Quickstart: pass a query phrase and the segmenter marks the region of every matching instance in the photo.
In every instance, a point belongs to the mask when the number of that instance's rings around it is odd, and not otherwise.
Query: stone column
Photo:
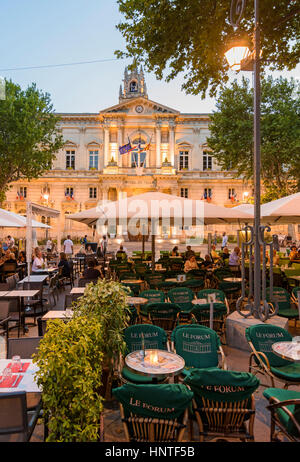
[[[156,125],[156,168],[161,168],[161,123],[159,120]]]
[[[104,168],[107,167],[108,164],[110,159],[109,158],[109,134],[110,136],[109,129],[109,125],[107,124],[105,124],[103,128],[104,132]]]
[[[118,161],[118,167],[122,167],[122,155],[120,155],[119,149],[123,144],[123,128],[121,124],[122,123],[119,123],[118,128]]]
[[[175,125],[174,121],[171,121],[169,124],[169,161],[173,168],[175,165]]]

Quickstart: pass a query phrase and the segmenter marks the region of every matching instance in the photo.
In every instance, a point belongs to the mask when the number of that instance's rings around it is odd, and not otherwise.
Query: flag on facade
[[[129,143],[123,146],[119,147],[119,151],[120,155],[122,155],[132,151],[134,149],[131,144],[131,142],[129,142]]]

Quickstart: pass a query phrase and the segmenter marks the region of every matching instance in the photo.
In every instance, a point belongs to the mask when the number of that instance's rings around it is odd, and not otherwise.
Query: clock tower
[[[120,103],[126,100],[141,97],[148,98],[147,90],[145,80],[144,74],[142,66],[141,66],[139,71],[137,67],[130,72],[126,66],[124,75],[123,84],[123,88],[121,84],[120,88],[119,101]]]

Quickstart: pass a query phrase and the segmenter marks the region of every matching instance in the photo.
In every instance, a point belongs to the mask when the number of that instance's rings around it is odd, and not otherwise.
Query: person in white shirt
[[[73,252],[73,243],[69,234],[64,242],[64,252],[67,256],[68,257],[72,256]]]
[[[45,264],[41,250],[38,248],[36,248],[35,251],[35,257],[32,266],[32,272],[37,271],[41,269],[43,269],[44,264]]]
[[[8,237],[7,235],[7,244],[8,248],[10,248],[14,247],[15,243],[15,241],[13,237],[9,235]]]
[[[53,243],[51,238],[50,238],[47,240],[46,247],[47,252],[50,252],[51,254],[52,250]]]
[[[222,242],[222,249],[225,247],[227,247],[228,239],[228,235],[227,237],[226,232],[223,233]]]

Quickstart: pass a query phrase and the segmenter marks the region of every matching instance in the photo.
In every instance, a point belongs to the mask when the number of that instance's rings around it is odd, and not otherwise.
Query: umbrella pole
[[[155,243],[156,239],[154,238],[156,238],[155,234],[152,234],[152,273],[156,272],[155,271]]]
[[[142,260],[144,260],[145,250],[145,236],[143,232],[142,237]]]

